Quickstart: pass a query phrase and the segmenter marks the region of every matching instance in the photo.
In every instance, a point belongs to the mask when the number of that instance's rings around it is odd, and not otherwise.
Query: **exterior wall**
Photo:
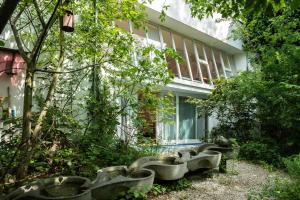
[[[232,59],[227,56],[227,58],[223,57],[221,60],[223,68],[226,77],[236,74],[242,71],[247,70],[248,66],[246,55],[242,48],[242,42],[237,40],[230,39],[230,35],[234,25],[229,21],[221,21],[217,22],[217,19],[221,17],[217,14],[211,17],[201,20],[192,17],[189,7],[184,0],[165,0],[167,1],[154,0],[153,3],[148,5],[147,12],[149,19],[151,22],[166,28],[172,32],[180,34],[185,38],[191,39],[194,43],[198,41],[202,43],[209,48],[215,49],[223,54],[224,53],[232,55]],[[199,98],[206,98],[214,86],[213,85],[203,81],[187,80],[177,76],[172,83],[167,85],[164,90],[167,91],[172,91],[178,99],[178,95],[183,96],[193,96]],[[157,122],[157,137],[161,144],[188,144],[200,142],[200,136],[198,140],[178,140],[179,129],[178,120],[180,114],[176,110],[176,127],[167,125],[165,128],[163,124]],[[207,130],[210,132],[218,123],[214,116],[211,116],[206,119],[208,125]],[[173,140],[168,142],[163,140],[166,129],[169,135],[171,131],[176,131],[177,137],[176,141]],[[166,19],[163,23],[159,19],[160,13],[164,5],[170,5],[166,13]],[[201,125],[202,121],[196,118],[196,123]],[[228,69],[232,70],[227,74]],[[179,108],[177,104],[175,108]]]
[[[23,100],[24,80],[25,75],[24,72],[24,62],[22,58],[17,53],[15,56],[14,61],[12,65],[12,74],[7,73],[7,62],[10,62],[13,58],[13,54],[17,52],[15,51],[8,50],[2,49],[0,49],[0,62],[1,60],[0,67],[0,97],[8,97],[8,91],[9,89],[10,99],[9,105],[11,109],[14,107],[16,108],[16,116],[20,116],[22,115],[23,105]]]

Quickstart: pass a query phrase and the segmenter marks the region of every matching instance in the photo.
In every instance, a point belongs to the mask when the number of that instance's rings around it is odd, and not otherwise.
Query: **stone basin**
[[[30,200],[92,200],[91,191],[84,186],[90,184],[90,180],[86,178],[77,176],[62,176],[60,177],[50,178],[46,179],[42,179],[38,181],[33,182],[28,185],[21,187],[4,198],[6,200],[15,200],[19,199],[26,200],[32,199]]]
[[[112,167],[104,168],[99,171],[96,179],[91,185],[92,197],[97,200],[106,200],[113,199],[118,196],[121,192],[125,192],[132,188],[137,191],[145,193],[149,191],[153,184],[154,180],[154,176],[155,176],[153,171],[148,169],[130,170],[125,166],[114,166]]]
[[[144,157],[135,161],[129,168],[130,169],[137,169],[146,168],[155,171],[155,178],[162,180],[177,180],[183,177],[185,173],[189,172],[188,171],[186,162],[182,162],[179,158],[175,157],[165,157],[161,158],[155,157]]]
[[[207,150],[201,151],[203,152],[198,153],[195,151],[192,150],[187,152],[179,152],[179,154],[182,158],[187,164],[187,167],[189,171],[195,171],[199,169],[213,169],[218,167],[220,163],[222,153],[217,151]]]
[[[239,147],[234,148],[232,147],[226,147],[216,146],[214,147],[210,147],[209,150],[218,151],[222,153],[226,158],[227,159],[233,159],[236,155],[237,153],[238,155]]]

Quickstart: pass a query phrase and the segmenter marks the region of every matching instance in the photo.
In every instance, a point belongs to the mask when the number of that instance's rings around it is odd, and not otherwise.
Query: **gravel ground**
[[[277,176],[278,174],[273,172],[271,173],[261,167],[260,166],[242,161],[237,161],[229,160],[227,164],[228,174],[223,174],[215,173],[209,178],[204,178],[202,172],[195,172],[186,176],[186,178],[192,180],[192,187],[187,190],[183,191],[176,192],[172,192],[155,197],[151,198],[153,200],[181,200],[185,199],[196,200],[242,200],[247,199],[247,195],[250,190],[254,190],[259,189],[263,184],[267,182],[268,178],[273,176]]]

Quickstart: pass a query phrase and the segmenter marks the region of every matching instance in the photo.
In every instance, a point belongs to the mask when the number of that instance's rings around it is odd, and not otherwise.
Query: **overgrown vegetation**
[[[9,188],[22,184],[35,178],[62,175],[80,175],[92,178],[97,170],[103,167],[113,165],[128,165],[139,157],[156,154],[156,146],[151,136],[144,137],[146,127],[151,125],[145,119],[145,113],[151,116],[158,112],[166,112],[172,108],[168,98],[157,95],[163,86],[171,80],[172,76],[169,72],[165,59],[166,55],[178,58],[174,51],[168,48],[160,50],[151,45],[145,45],[142,41],[126,31],[113,24],[114,20],[121,21],[130,20],[136,29],[145,29],[145,22],[144,1],[137,5],[137,0],[114,1],[77,1],[69,4],[61,0],[40,2],[32,0],[19,3],[16,13],[12,16],[11,25],[19,49],[27,64],[26,84],[24,94],[27,99],[24,103],[24,117],[13,121],[11,129],[5,133],[14,140],[2,140],[0,165],[1,171],[1,184],[0,193],[6,193]],[[71,10],[81,18],[76,21],[75,33],[62,33],[60,21],[66,10]],[[8,119],[4,124],[11,124]],[[25,49],[30,52],[25,54]]]
[[[189,101],[199,106],[199,111],[213,115],[218,119],[220,123],[212,132],[212,136],[222,135],[228,138],[235,137],[241,146],[239,156],[243,159],[254,161],[258,163],[262,163],[270,169],[274,167],[287,168],[290,173],[300,166],[297,160],[298,156],[291,160],[286,160],[287,157],[299,154],[300,150],[299,141],[300,143],[300,95],[300,50],[299,41],[300,35],[299,31],[300,25],[300,10],[287,7],[282,7],[271,15],[265,12],[259,13],[239,13],[239,19],[243,20],[239,24],[234,37],[241,39],[248,54],[251,66],[249,71],[243,72],[233,78],[216,81],[216,86],[211,95],[205,100],[193,99],[192,97]],[[267,186],[262,194],[257,199],[261,199],[265,196],[270,195],[277,199],[299,199],[299,181],[295,176],[291,176],[291,183],[281,180],[277,180]]]

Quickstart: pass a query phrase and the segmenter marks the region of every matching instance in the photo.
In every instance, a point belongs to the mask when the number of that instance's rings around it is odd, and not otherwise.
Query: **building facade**
[[[147,44],[152,44],[161,49],[166,47],[174,49],[183,59],[182,63],[177,62],[174,58],[167,57],[169,68],[175,75],[174,80],[163,89],[162,94],[168,92],[172,92],[174,96],[172,100],[175,108],[172,118],[173,123],[161,123],[158,118],[154,125],[154,129],[156,140],[161,144],[189,144],[200,143],[206,132],[208,132],[218,123],[213,117],[203,116],[199,116],[195,107],[185,101],[188,96],[192,96],[198,98],[206,98],[214,87],[214,80],[222,78],[229,78],[239,72],[247,69],[247,58],[245,53],[242,49],[242,42],[230,39],[231,33],[234,26],[230,21],[220,20],[218,15],[201,20],[192,17],[189,7],[184,0],[154,0],[152,3],[147,5],[146,10],[148,16],[147,31],[135,29],[130,21],[116,21],[115,25],[130,32],[138,39]],[[23,92],[23,72],[20,72],[15,75],[7,74],[4,69],[0,75],[0,96],[8,96],[8,87],[15,102],[10,102],[11,106],[17,106],[16,111],[18,116],[22,114],[22,99],[21,95]],[[2,38],[8,41],[6,45],[9,48],[15,48],[14,42],[10,40],[12,33],[8,30],[2,34]],[[166,14],[165,21],[161,21],[159,17],[162,9],[164,5],[169,5]],[[4,62],[7,57],[3,54],[1,58]],[[1,65],[3,69],[7,66]]]
[[[229,78],[241,71],[247,70],[248,64],[246,54],[242,51],[242,42],[230,39],[234,25],[229,21],[219,20],[220,16],[217,15],[201,20],[192,17],[189,7],[184,0],[172,0],[162,1],[156,0],[151,4],[147,5],[147,13],[149,20],[147,27],[147,31],[140,30],[136,30],[130,22],[116,22],[117,26],[130,32],[145,43],[154,45],[158,48],[162,49],[166,47],[172,48],[183,58],[183,62],[179,63],[174,59],[168,57],[166,58],[169,65],[169,69],[174,73],[175,77],[173,81],[165,87],[161,93],[172,92],[174,96],[172,100],[175,108],[172,118],[173,123],[163,123],[159,121],[158,116],[155,125],[156,140],[160,144],[167,145],[190,144],[200,143],[204,137],[205,133],[209,133],[213,127],[217,125],[217,121],[214,117],[202,116],[198,116],[196,107],[186,102],[187,97],[206,98],[214,87],[214,80],[222,78]],[[162,22],[159,18],[162,9],[165,4],[171,6],[167,9],[165,21]]]

